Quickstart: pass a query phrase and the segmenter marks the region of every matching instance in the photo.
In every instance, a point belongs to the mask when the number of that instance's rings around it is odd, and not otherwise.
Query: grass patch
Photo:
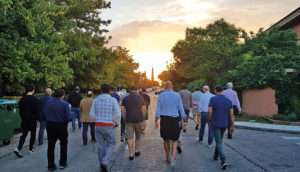
[[[271,124],[271,122],[267,120],[263,117],[254,116],[245,114],[240,114],[242,115],[236,115],[235,117],[235,121],[240,121],[249,122],[253,122],[264,123]]]

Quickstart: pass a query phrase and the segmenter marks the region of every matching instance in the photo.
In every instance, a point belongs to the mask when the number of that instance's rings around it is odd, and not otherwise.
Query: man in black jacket
[[[21,119],[21,124],[22,136],[20,137],[19,144],[17,148],[15,148],[14,153],[20,158],[24,157],[23,156],[21,152],[24,143],[28,133],[30,130],[31,135],[30,140],[29,153],[31,154],[35,152],[34,147],[33,149],[36,135],[36,129],[38,118],[38,99],[33,95],[36,88],[32,85],[30,85],[26,87],[26,91],[24,96],[21,99],[19,103],[19,111]]]
[[[82,99],[82,97],[80,93],[79,94],[80,89],[79,86],[76,86],[74,90],[75,91],[71,93],[68,98],[68,101],[71,105],[71,111],[75,113],[75,115],[72,120],[72,124],[73,130],[74,131],[76,127],[75,125],[76,119],[76,115],[78,119],[78,127],[81,128],[81,124],[80,119],[81,118],[80,103]]]

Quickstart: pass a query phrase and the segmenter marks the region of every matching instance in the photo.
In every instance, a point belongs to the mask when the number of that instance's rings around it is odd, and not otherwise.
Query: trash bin
[[[0,110],[0,140],[2,140],[4,145],[6,145],[10,144],[10,138],[13,137],[14,131],[14,117],[9,113],[6,112],[8,111],[1,109]]]

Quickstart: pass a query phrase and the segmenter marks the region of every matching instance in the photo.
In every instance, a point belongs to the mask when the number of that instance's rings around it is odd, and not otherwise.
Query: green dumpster
[[[6,112],[8,111],[1,109],[0,110],[0,140],[2,140],[4,145],[6,145],[10,144],[10,138],[13,137],[14,131],[14,120],[12,115]]]

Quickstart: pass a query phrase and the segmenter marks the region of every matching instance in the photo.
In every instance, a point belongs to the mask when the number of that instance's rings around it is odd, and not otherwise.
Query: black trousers
[[[67,165],[67,154],[68,134],[68,129],[67,131],[68,124],[64,122],[58,123],[51,122],[47,122],[46,126],[48,141],[48,149],[47,153],[48,161],[48,168],[50,168],[55,167],[54,156],[55,149],[55,145],[58,138],[60,141],[60,160],[59,162],[61,166]]]
[[[21,124],[22,136],[20,138],[19,142],[18,149],[21,150],[23,146],[29,131],[30,131],[31,136],[30,137],[30,143],[29,150],[32,150],[33,148],[36,136],[36,133],[37,121],[22,121]]]
[[[184,110],[186,115],[186,122],[188,123],[189,116],[190,110]]]

